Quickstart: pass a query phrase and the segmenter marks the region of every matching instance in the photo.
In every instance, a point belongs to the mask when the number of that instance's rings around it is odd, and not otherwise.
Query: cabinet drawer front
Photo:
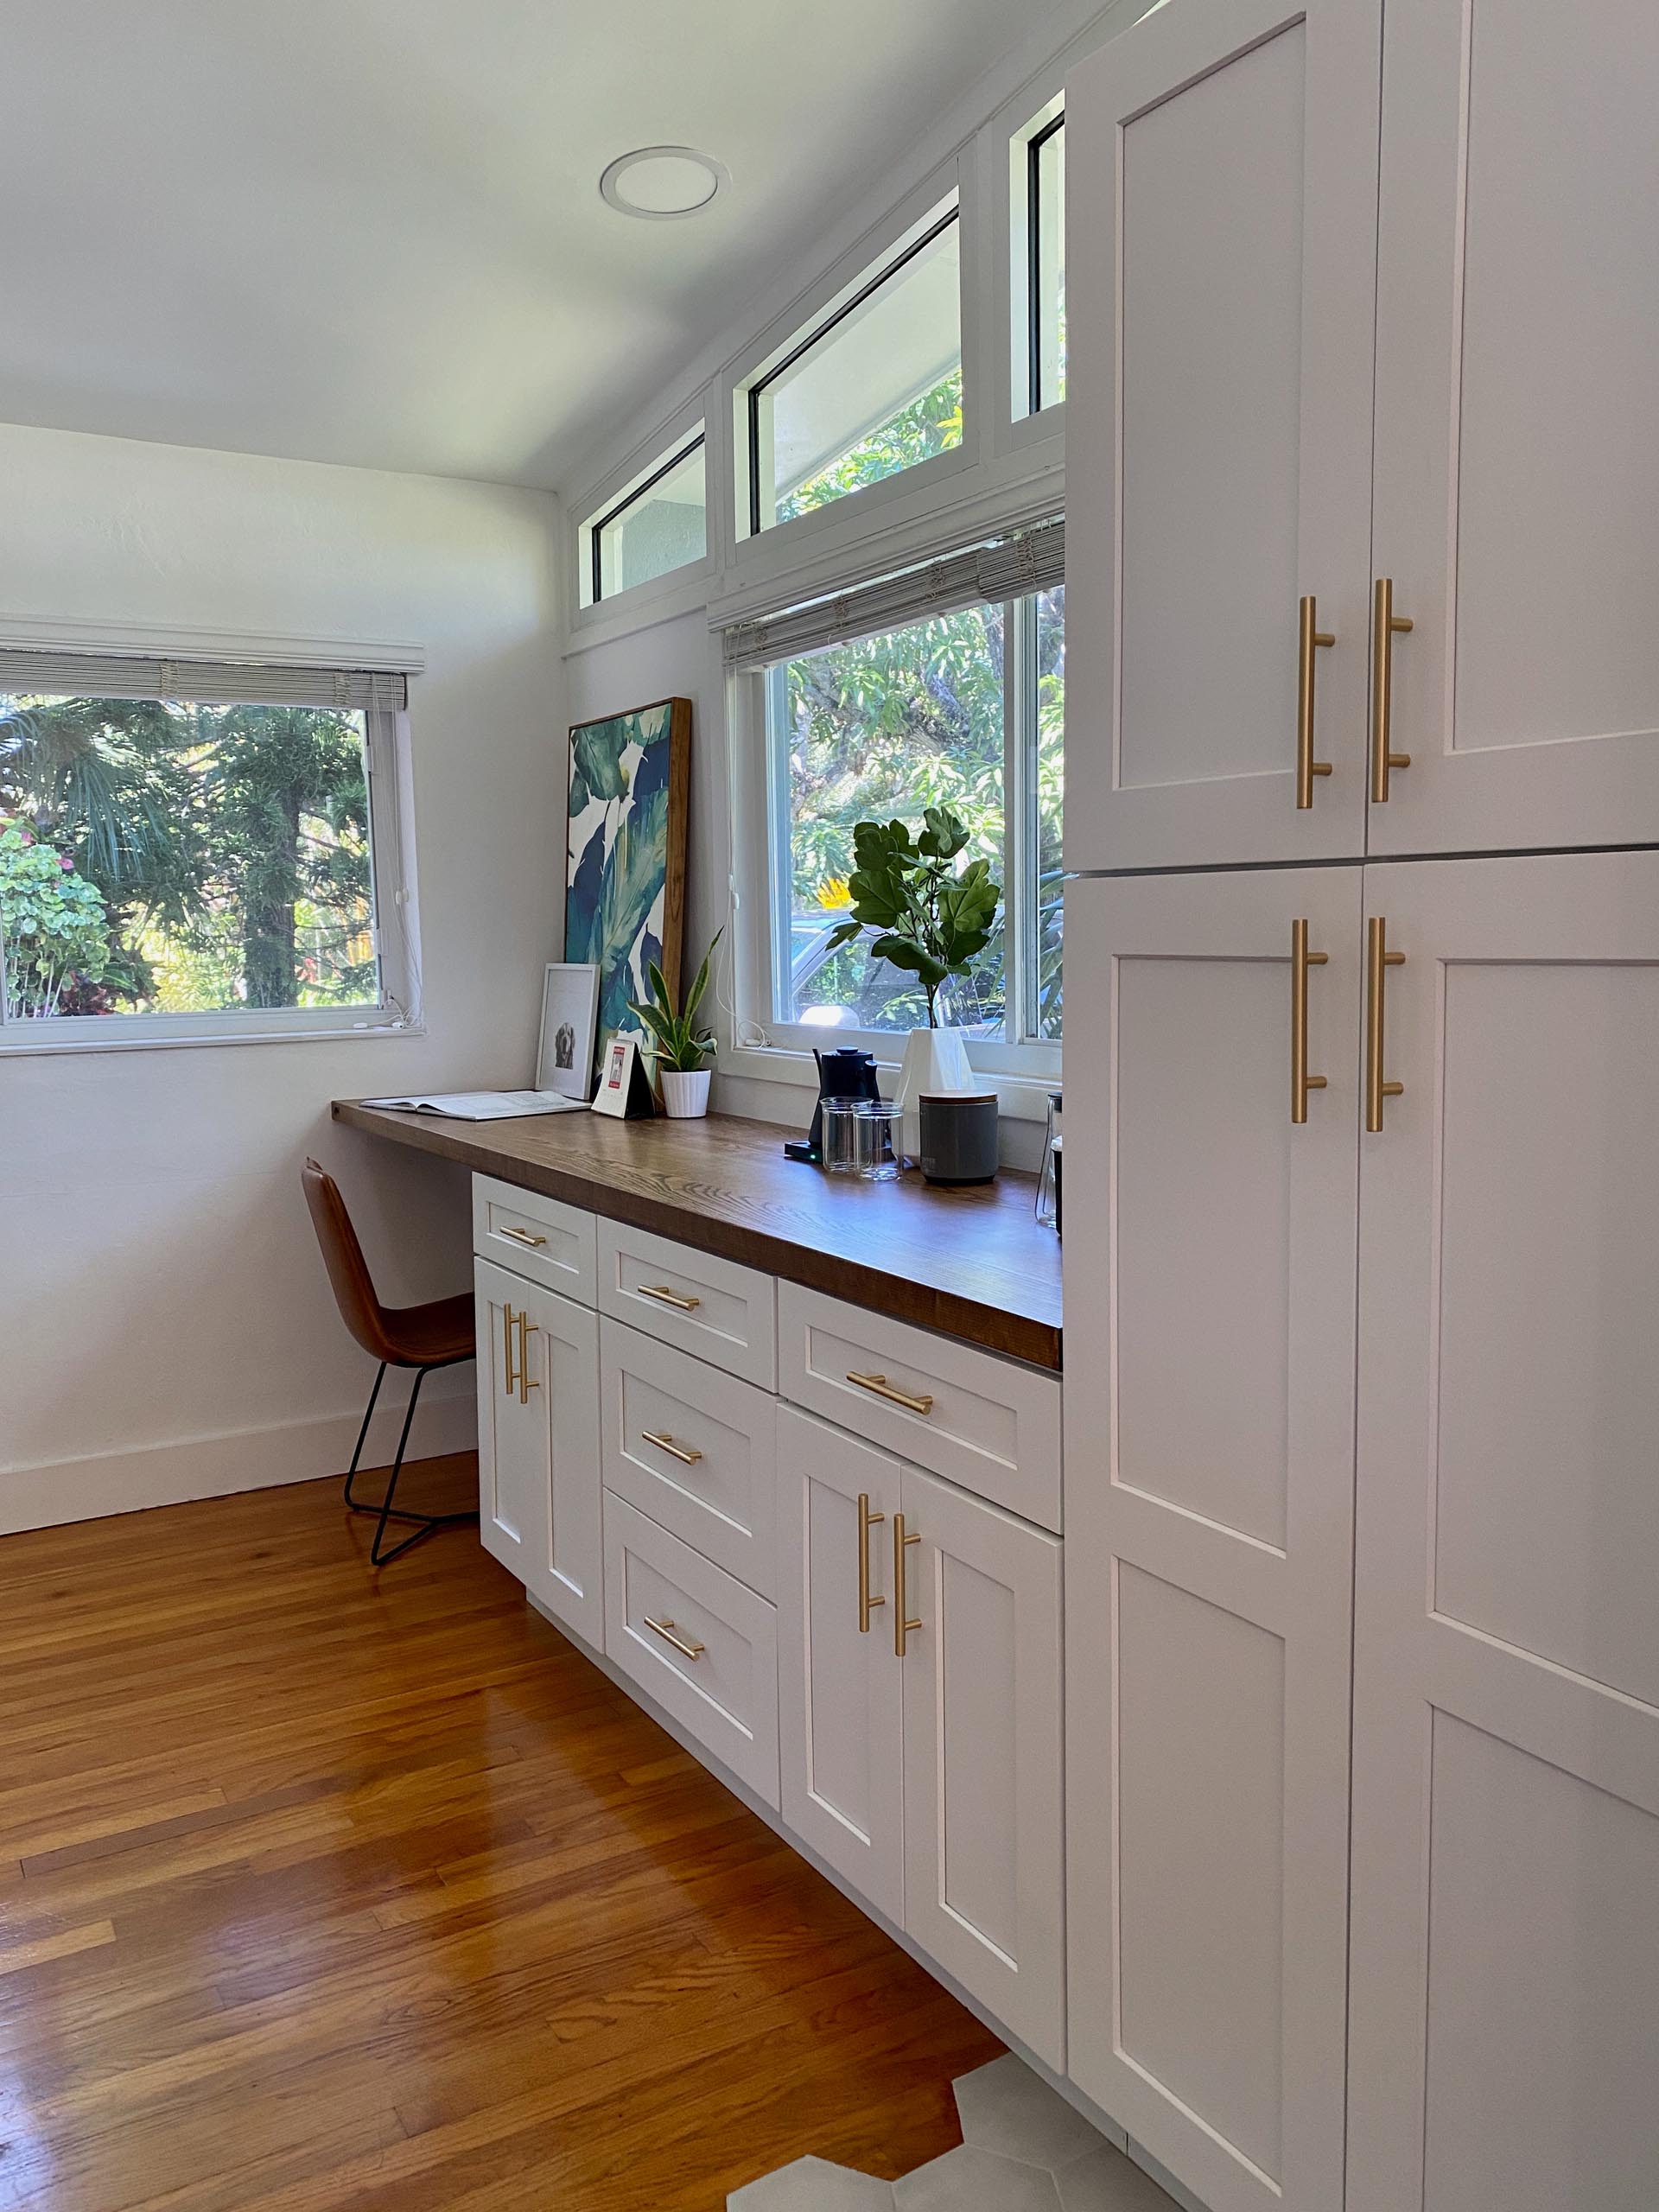
[[[770,1391],[776,1387],[775,1282],[771,1276],[606,1218],[598,1223],[600,1310]]]
[[[605,1649],[609,1658],[775,1809],[779,1802],[776,1628],[774,1607],[613,1493],[605,1497]]]
[[[594,1217],[550,1198],[486,1175],[473,1176],[474,1249],[476,1254],[583,1305],[594,1305],[596,1282],[596,1225]]]
[[[605,1485],[765,1596],[775,1597],[774,1514],[777,1402],[772,1395],[607,1317],[601,1321],[601,1425]]]
[[[1060,1380],[788,1282],[779,1284],[780,1394],[1057,1534],[1061,1530]]]

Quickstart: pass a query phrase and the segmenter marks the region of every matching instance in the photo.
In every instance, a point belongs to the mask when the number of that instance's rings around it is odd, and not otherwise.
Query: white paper
[[[588,1109],[585,1101],[550,1091],[522,1091],[443,1094],[416,1096],[368,1098],[359,1102],[367,1107],[423,1112],[478,1122],[524,1117]]]

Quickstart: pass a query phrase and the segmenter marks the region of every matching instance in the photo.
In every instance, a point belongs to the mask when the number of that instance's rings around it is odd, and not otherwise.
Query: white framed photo
[[[587,1101],[590,1096],[599,988],[599,971],[596,963],[560,963],[545,965],[535,1089]]]

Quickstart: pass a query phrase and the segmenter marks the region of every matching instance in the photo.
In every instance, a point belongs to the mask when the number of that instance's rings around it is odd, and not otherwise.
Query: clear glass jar
[[[897,1180],[900,1171],[899,1155],[893,1141],[894,1110],[887,1101],[825,1099],[823,1107],[822,1136],[823,1164],[827,1173],[851,1175],[874,1181]]]
[[[1059,1227],[1059,1154],[1062,1148],[1062,1092],[1057,1089],[1049,1094],[1045,1141],[1035,1202],[1035,1216],[1039,1224]]]

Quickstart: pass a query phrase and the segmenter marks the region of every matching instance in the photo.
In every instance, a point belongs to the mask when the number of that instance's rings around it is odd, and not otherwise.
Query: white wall
[[[0,1058],[0,1531],[336,1471],[345,1464],[372,1371],[336,1318],[297,1184],[301,1159],[315,1151],[340,1178],[384,1296],[393,1304],[466,1288],[470,1273],[466,1179],[455,1170],[334,1128],[327,1116],[332,1096],[524,1082],[533,1054],[539,963],[558,955],[563,852],[563,682],[556,636],[556,502],[538,493],[0,426],[0,620],[121,625],[419,642],[427,657],[410,706],[427,1033],[423,1036]],[[471,1369],[428,1385],[436,1406],[416,1433],[435,1449],[471,1441]]]

